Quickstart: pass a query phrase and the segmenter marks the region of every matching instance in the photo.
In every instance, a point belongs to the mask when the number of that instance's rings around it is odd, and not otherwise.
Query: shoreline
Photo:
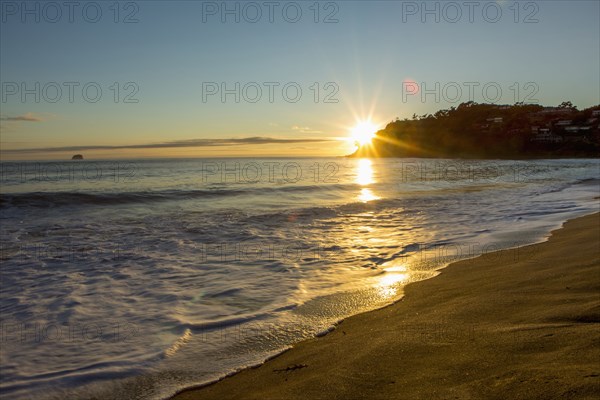
[[[560,370],[553,382],[564,381],[559,387],[576,387],[576,393],[593,396],[600,395],[600,366],[592,362],[600,358],[600,278],[600,262],[597,247],[600,243],[599,212],[567,221],[545,241],[519,248],[507,249],[452,263],[444,268],[433,278],[409,284],[400,300],[384,307],[346,318],[329,334],[304,341],[256,366],[243,369],[215,381],[184,389],[171,398],[176,400],[214,398],[326,398],[438,398],[444,395],[465,398],[523,396],[522,388],[542,390],[540,399],[550,395],[539,382],[532,387],[525,383],[508,394],[503,392],[501,381],[497,390],[483,387],[478,391],[469,384],[478,373],[457,366],[448,352],[452,347],[461,363],[473,361],[475,369],[483,360],[477,360],[477,355],[488,354],[485,370],[511,374],[511,369],[501,369],[507,359],[539,357],[543,355],[518,347],[526,342],[545,349],[533,332],[545,331],[549,340],[565,332],[588,344],[575,353],[582,358],[563,365],[560,360],[573,355],[573,344],[567,347],[571,353],[558,357],[545,374]],[[548,317],[555,322],[539,321],[538,312],[532,315],[534,323],[514,320],[513,305],[524,303],[534,310],[553,302],[559,306],[569,292],[545,293],[541,299],[538,287],[530,283],[556,280],[555,275],[579,275],[567,270],[568,265],[574,271],[585,268],[593,290],[584,296],[589,307],[579,310],[581,315],[564,318]],[[430,388],[435,376],[449,371],[466,379],[448,379],[449,388]],[[588,371],[582,383],[566,377],[565,370],[572,370],[574,364]],[[524,268],[543,279],[520,281],[514,269]],[[531,378],[533,368],[544,370],[531,361],[516,370]],[[489,360],[502,359],[500,367],[492,368]],[[406,360],[389,359],[390,353],[404,356]],[[489,291],[490,274],[497,291]],[[491,352],[491,348],[499,347],[513,350]],[[547,264],[555,266],[549,271],[540,266]],[[558,345],[556,352],[566,351]],[[414,362],[421,366],[413,371]],[[563,265],[557,261],[557,250]],[[345,373],[336,372],[340,367]]]

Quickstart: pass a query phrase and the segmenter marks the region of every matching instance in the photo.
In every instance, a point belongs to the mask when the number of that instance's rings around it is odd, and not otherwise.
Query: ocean
[[[600,165],[599,159],[514,161],[316,158],[174,159],[1,162],[0,200],[1,278],[0,295],[0,394],[11,398],[72,399],[108,398],[121,399],[165,399],[184,388],[210,382],[276,355],[299,341],[326,333],[347,316],[382,307],[400,299],[406,284],[435,276],[448,263],[501,249],[512,249],[515,259],[536,258],[522,246],[544,240],[567,219],[599,211]]]

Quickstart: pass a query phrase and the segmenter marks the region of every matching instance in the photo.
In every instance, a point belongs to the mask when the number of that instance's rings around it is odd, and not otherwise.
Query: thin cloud
[[[172,141],[167,142],[127,145],[118,145],[114,146],[106,145],[88,145],[74,146],[52,147],[38,148],[16,149],[2,150],[6,153],[47,152],[79,151],[102,150],[140,149],[177,148],[226,146],[245,145],[284,144],[325,142],[332,141],[329,139],[283,139],[264,137],[247,137],[249,138],[215,139],[195,139]]]
[[[322,131],[314,130],[307,126],[303,127],[295,125],[291,127],[291,129],[300,133],[302,133],[317,134],[322,133]]]
[[[3,121],[14,121],[35,122],[40,122],[44,120],[41,117],[37,116],[32,113],[26,113],[26,114],[18,116],[12,117],[4,116],[0,116],[0,120]]]

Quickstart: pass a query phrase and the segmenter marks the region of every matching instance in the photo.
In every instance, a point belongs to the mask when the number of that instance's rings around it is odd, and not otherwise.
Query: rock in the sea
[[[72,156],[72,160],[83,160],[83,156],[81,154],[77,154]]]

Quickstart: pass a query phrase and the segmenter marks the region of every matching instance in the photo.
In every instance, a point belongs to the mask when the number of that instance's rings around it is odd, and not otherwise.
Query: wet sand
[[[346,319],[331,334],[297,344],[294,348],[256,368],[246,370],[211,385],[180,393],[175,399],[436,399],[600,399],[600,213],[568,221],[562,229],[554,231],[548,242],[488,254],[449,265],[435,278],[408,285],[402,300],[390,306]]]

